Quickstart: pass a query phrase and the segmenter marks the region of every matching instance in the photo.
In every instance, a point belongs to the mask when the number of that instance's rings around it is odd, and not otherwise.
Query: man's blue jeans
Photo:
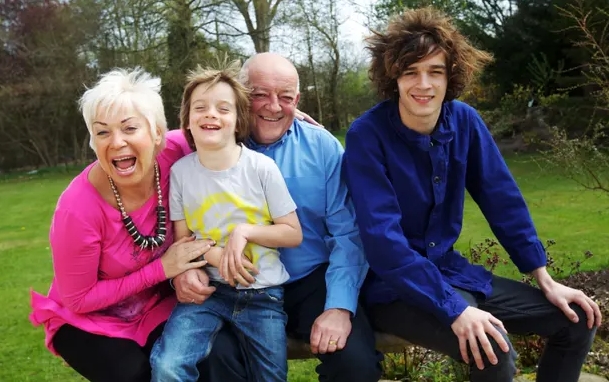
[[[237,290],[226,284],[212,283],[217,289],[202,305],[178,303],[166,324],[162,336],[156,341],[151,354],[152,382],[197,381],[199,374],[196,364],[208,357],[217,334],[225,323],[229,323],[237,334],[244,349],[247,360],[249,372],[253,381],[266,382],[287,382],[287,342],[285,328],[287,316],[283,310],[283,290],[281,286],[258,289]]]

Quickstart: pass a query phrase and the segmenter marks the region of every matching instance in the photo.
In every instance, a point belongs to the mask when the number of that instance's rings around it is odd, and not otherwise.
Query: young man
[[[296,206],[303,233],[303,243],[295,248],[280,248],[280,256],[291,278],[284,285],[284,309],[288,316],[286,329],[290,335],[307,341],[321,362],[317,369],[320,381],[345,382],[376,382],[380,377],[382,355],[375,350],[374,334],[366,316],[358,304],[359,291],[368,270],[355,220],[352,204],[341,176],[342,150],[341,143],[326,130],[294,118],[300,95],[298,73],[293,64],[282,56],[271,53],[254,54],[241,68],[241,82],[251,89],[251,136],[245,143],[250,149],[260,152],[275,160],[284,178]],[[244,367],[243,358],[234,335],[225,331],[219,334],[205,368],[210,373],[203,378],[208,382],[244,382],[251,379]],[[205,276],[194,271],[175,278],[174,282],[179,300],[183,302],[204,302],[204,284],[199,281]],[[233,267],[249,282],[254,281],[240,263],[233,263]]]
[[[368,50],[372,53],[371,79],[385,100],[358,118],[347,133],[343,168],[354,203],[358,225],[371,270],[364,291],[373,327],[471,364],[470,381],[511,382],[515,373],[515,353],[505,332],[524,334],[535,333],[549,339],[539,365],[537,382],[575,382],[602,317],[598,306],[581,292],[556,283],[546,271],[546,256],[523,198],[483,121],[473,108],[455,99],[469,83],[475,73],[492,59],[489,55],[472,47],[444,15],[430,8],[407,11],[391,20],[385,32],[373,34],[368,40]],[[465,189],[476,201],[495,234],[521,272],[533,274],[541,289],[492,275],[480,266],[473,266],[453,248],[461,230]]]

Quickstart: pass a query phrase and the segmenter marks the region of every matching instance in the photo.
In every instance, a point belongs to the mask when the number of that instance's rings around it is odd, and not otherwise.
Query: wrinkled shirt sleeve
[[[353,206],[348,194],[346,185],[341,175],[341,166],[343,149],[339,141],[332,137],[324,140],[324,159],[326,179],[326,202],[325,220],[328,233],[325,238],[325,242],[330,251],[329,264],[326,274],[326,280],[327,292],[325,310],[336,308],[345,309],[356,315],[359,292],[368,270],[368,266],[363,251],[355,218]]]
[[[81,220],[78,215],[68,210],[57,210],[54,215],[49,236],[51,245],[56,286],[61,300],[65,307],[75,313],[84,314],[104,309],[157,284],[166,279],[160,257],[134,272],[119,278],[103,280],[98,277],[101,252],[101,240],[98,227],[94,227],[89,222]],[[79,235],[74,234],[79,231]]]
[[[524,198],[497,147],[489,131],[479,115],[472,111],[470,135],[470,147],[467,160],[466,181],[466,188],[482,212],[500,243],[505,249],[514,263],[522,273],[527,273],[546,265],[547,259],[543,245],[540,241]]]

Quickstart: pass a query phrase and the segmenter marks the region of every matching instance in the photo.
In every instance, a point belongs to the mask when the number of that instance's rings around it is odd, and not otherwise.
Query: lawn
[[[0,268],[1,296],[3,311],[0,315],[0,332],[4,334],[0,352],[0,381],[76,381],[81,380],[58,359],[51,356],[44,347],[42,328],[32,328],[28,320],[29,308],[29,292],[31,288],[44,293],[48,288],[52,273],[52,261],[47,238],[49,224],[57,197],[77,172],[72,171],[62,172],[51,172],[24,177],[10,177],[0,181],[0,257],[5,265]],[[607,228],[609,224],[609,196],[584,190],[552,173],[544,173],[531,157],[513,157],[508,160],[511,169],[523,191],[542,239],[553,239],[557,243],[552,249],[552,255],[561,263],[584,259],[583,253],[588,250],[594,253],[593,257],[583,264],[583,269],[609,268],[609,249],[607,245]],[[466,203],[464,229],[458,245],[459,249],[466,250],[470,243],[476,243],[493,236],[476,206],[469,199]],[[290,363],[290,382],[316,381],[314,369],[315,361],[299,361]],[[502,266],[499,273],[517,278],[517,274],[512,266]]]

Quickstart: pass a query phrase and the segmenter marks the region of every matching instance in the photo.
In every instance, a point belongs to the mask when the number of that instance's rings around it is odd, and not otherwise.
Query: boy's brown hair
[[[236,105],[236,123],[235,136],[237,142],[244,142],[250,134],[250,126],[251,122],[250,109],[250,91],[242,84],[237,80],[240,67],[240,61],[233,61],[228,64],[220,64],[221,69],[215,69],[210,67],[204,68],[199,66],[194,70],[189,72],[183,94],[180,111],[180,126],[191,149],[196,150],[192,133],[188,128],[190,115],[190,107],[192,95],[195,89],[200,85],[205,85],[209,88],[221,82],[228,84],[234,90]]]
[[[443,13],[431,7],[416,9],[410,9],[391,18],[385,32],[372,31],[372,35],[366,39],[367,45],[366,49],[370,51],[372,58],[369,74],[371,80],[377,89],[378,94],[384,99],[399,99],[397,80],[408,67],[425,58],[442,51],[445,55],[446,59],[448,86],[444,101],[450,101],[458,97],[469,84],[477,73],[488,63],[492,61],[492,55],[484,51],[476,49],[456,28],[448,17]]]

